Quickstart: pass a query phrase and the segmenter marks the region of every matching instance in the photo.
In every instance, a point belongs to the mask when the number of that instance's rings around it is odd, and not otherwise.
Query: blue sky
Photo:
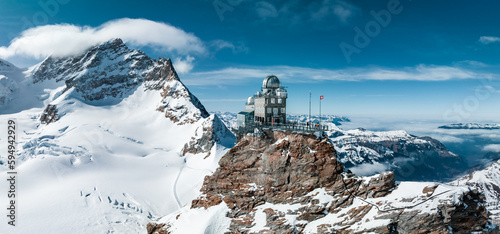
[[[10,61],[19,66],[33,65],[49,54],[56,54],[81,49],[76,45],[70,46],[71,42],[95,43],[110,37],[122,37],[130,47],[143,50],[152,57],[171,57],[182,79],[209,110],[237,112],[244,107],[243,100],[260,89],[261,82],[267,74],[276,74],[289,89],[288,112],[306,114],[309,90],[314,94],[313,112],[317,112],[319,95],[325,95],[322,106],[323,113],[351,116],[400,116],[404,118],[430,118],[461,122],[496,120],[500,117],[500,88],[499,75],[500,30],[498,26],[500,2],[445,1],[389,0],[358,1],[336,0],[310,1],[191,0],[183,1],[100,1],[52,0],[30,1],[15,0],[0,2],[0,57]],[[64,38],[54,38],[54,30],[64,33]],[[346,56],[341,48],[350,48],[351,54]]]

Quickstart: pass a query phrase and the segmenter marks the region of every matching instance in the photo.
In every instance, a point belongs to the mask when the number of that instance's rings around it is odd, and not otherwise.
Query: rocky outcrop
[[[167,59],[160,57],[151,70],[146,73],[144,77],[144,84],[147,89],[157,90],[161,90],[164,86],[165,82],[175,80],[179,81],[180,80],[172,64],[171,59]]]
[[[194,135],[191,139],[190,142],[185,144],[183,151],[183,155],[186,155],[188,153],[197,154],[207,152],[207,158],[210,154],[210,149],[217,143],[222,145],[227,148],[231,148],[236,140],[234,135],[219,118],[217,115],[211,115],[210,117],[206,118],[200,126],[196,130]]]
[[[41,115],[40,118],[41,123],[44,124],[49,124],[57,121],[58,120],[57,107],[58,106],[49,104],[45,109]]]
[[[146,82],[146,87],[155,88],[161,87],[162,92],[161,93],[162,99],[157,109],[157,110],[165,113],[165,117],[169,118],[170,120],[179,124],[193,123],[203,118],[207,118],[209,114],[201,103],[188,89],[179,79],[175,70],[171,64],[170,60],[166,60],[163,68],[158,70],[157,72],[157,76],[161,76],[161,74],[167,74],[167,72],[164,68],[170,68],[167,76],[162,79],[150,78],[155,76],[148,75],[149,79],[152,79]]]
[[[49,57],[42,62],[33,72],[33,82],[36,83],[46,80],[55,80],[58,82],[64,81],[66,85],[66,91],[74,87],[77,92],[87,101],[100,100],[106,98],[123,98],[130,94],[142,81],[142,75],[147,69],[153,65],[154,61],[141,51],[129,49],[121,39],[114,39],[94,47],[80,55],[61,58],[53,57]]]
[[[482,170],[477,171],[473,172],[454,181],[449,183],[453,185],[458,185],[467,186],[473,189],[477,190],[481,192],[485,195],[485,203],[486,207],[491,214],[491,218],[495,224],[500,225],[500,160],[495,162],[491,163],[491,165]]]
[[[186,217],[202,212],[227,207],[224,214],[209,213],[217,217],[211,217],[207,227],[216,227],[229,233],[363,233],[368,232],[387,233],[446,233],[450,230],[459,233],[485,229],[488,221],[488,216],[483,204],[483,194],[463,188],[430,183],[405,182],[397,186],[394,180],[394,173],[388,172],[370,177],[360,177],[344,172],[344,168],[338,160],[336,151],[328,138],[318,138],[313,135],[288,133],[276,131],[265,131],[258,135],[247,135],[220,160],[219,167],[212,175],[205,178],[200,197],[192,201],[191,209],[166,217],[158,224],[150,224],[152,228],[168,233],[182,232],[183,225],[189,225]]]
[[[147,233],[156,234],[168,234],[168,231],[165,229],[169,228],[164,225],[166,224],[158,224],[148,223],[147,226]]]
[[[259,137],[247,137],[242,140],[225,155],[219,162],[219,167],[213,175],[205,180],[202,190],[206,195],[222,196],[230,208],[236,209],[236,213],[245,213],[251,211],[256,205],[268,202],[274,203],[293,202],[318,187],[328,187],[334,185],[338,180],[343,169],[341,164],[336,160],[335,149],[325,140],[316,139],[312,136],[295,134],[287,136],[281,132],[271,132],[269,136],[263,137],[268,139],[263,140]],[[198,200],[193,201],[193,207],[198,207]]]

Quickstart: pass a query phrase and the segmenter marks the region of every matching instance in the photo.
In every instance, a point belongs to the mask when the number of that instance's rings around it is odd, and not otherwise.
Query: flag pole
[[[319,118],[320,116],[319,124],[320,130],[321,128],[322,120],[321,109],[321,105],[322,97],[320,97],[319,110],[319,116],[320,114]]]
[[[319,115],[320,119],[319,122],[319,126],[322,132],[322,118],[321,107],[321,103],[324,97],[323,95],[320,96],[319,109],[319,113],[320,117]]]
[[[309,116],[308,121],[310,124],[311,120],[311,91],[310,89],[309,104]]]

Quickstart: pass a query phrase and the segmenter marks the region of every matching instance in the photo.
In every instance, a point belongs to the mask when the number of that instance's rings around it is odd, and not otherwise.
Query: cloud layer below
[[[57,56],[66,56],[78,54],[95,45],[109,40],[115,38],[120,38],[132,46],[149,46],[161,50],[174,53],[179,55],[198,54],[206,53],[207,49],[202,40],[191,33],[186,32],[181,29],[168,24],[144,19],[139,19],[121,18],[123,19],[112,20],[97,27],[83,26],[77,26],[69,24],[46,25],[28,29],[22,32],[20,36],[14,39],[8,47],[0,47],[0,57],[5,59],[17,56],[39,59],[50,55]]]
[[[491,152],[495,152],[496,153],[500,152],[500,144],[489,144],[491,145],[486,145],[483,149],[483,151]]]

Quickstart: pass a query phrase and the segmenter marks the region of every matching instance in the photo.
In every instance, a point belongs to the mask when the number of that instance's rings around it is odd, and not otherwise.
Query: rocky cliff
[[[491,214],[491,218],[495,224],[500,225],[500,160],[495,162],[491,163],[491,165],[482,170],[473,172],[454,181],[449,184],[456,185],[468,186],[472,189],[476,189],[481,192],[485,195],[485,204],[488,210]]]
[[[487,213],[482,203],[485,197],[476,191],[470,191],[466,188],[430,183],[406,182],[396,185],[393,172],[388,172],[370,177],[359,177],[344,172],[336,151],[328,138],[318,138],[313,135],[287,133],[274,131],[270,131],[255,135],[247,135],[220,160],[218,169],[210,176],[206,177],[199,197],[193,201],[191,207],[161,219],[157,224],[148,224],[148,233],[182,233],[187,231],[194,232],[217,233],[225,232],[232,233],[363,233],[367,232],[394,233],[422,232],[447,233],[451,230],[458,233],[485,229],[488,221]]]

